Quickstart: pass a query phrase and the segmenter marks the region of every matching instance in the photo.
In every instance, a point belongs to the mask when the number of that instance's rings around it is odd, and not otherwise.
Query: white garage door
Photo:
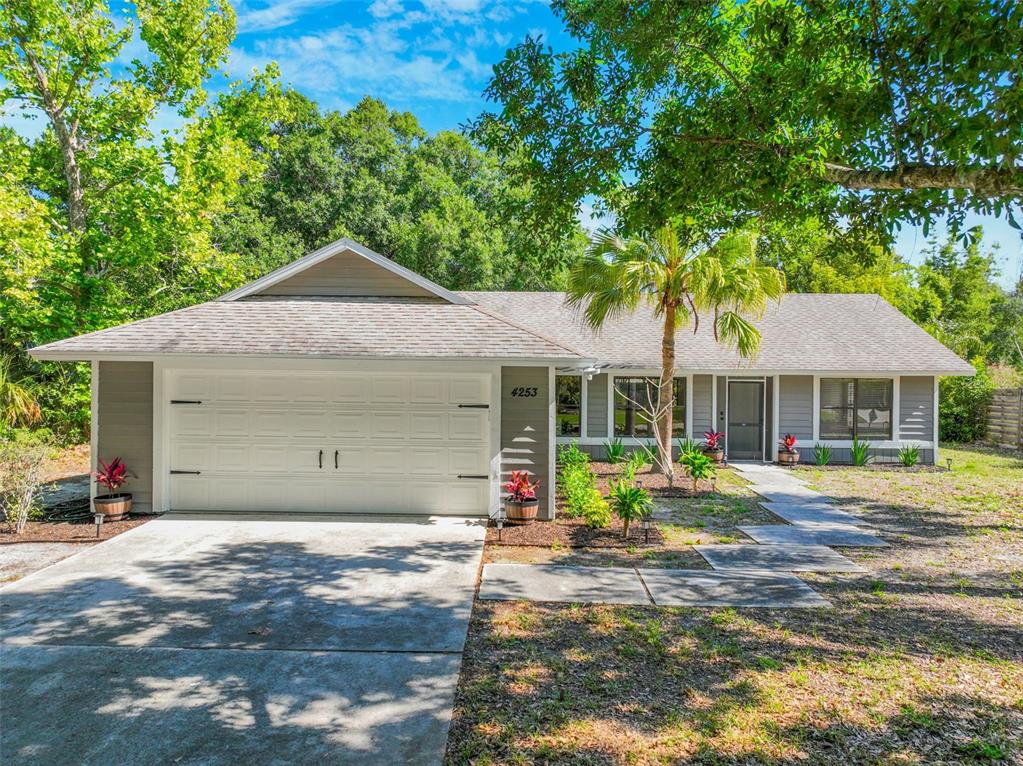
[[[176,371],[169,375],[171,509],[202,510],[309,512],[317,511],[479,515],[487,513],[489,497],[489,375],[306,373]]]

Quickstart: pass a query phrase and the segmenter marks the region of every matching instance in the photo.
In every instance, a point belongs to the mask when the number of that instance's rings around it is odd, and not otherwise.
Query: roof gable
[[[267,275],[221,297],[218,301],[234,301],[252,296],[335,297],[364,297],[433,298],[457,305],[472,304],[469,299],[448,290],[377,253],[349,239],[345,238],[330,244]]]

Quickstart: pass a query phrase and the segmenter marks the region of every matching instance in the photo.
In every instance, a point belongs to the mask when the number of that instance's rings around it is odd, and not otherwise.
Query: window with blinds
[[[820,383],[820,437],[824,439],[849,440],[853,439],[870,440],[886,440],[892,437],[893,399],[893,380],[886,379],[821,378]]]

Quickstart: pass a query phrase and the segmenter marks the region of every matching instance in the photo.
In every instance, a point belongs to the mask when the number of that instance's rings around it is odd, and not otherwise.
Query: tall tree
[[[585,255],[571,271],[568,290],[568,303],[582,307],[588,325],[597,330],[613,318],[635,311],[642,302],[649,305],[661,323],[661,366],[655,413],[659,468],[670,481],[673,475],[672,430],[677,333],[692,321],[698,322],[701,314],[711,314],[715,338],[736,348],[742,357],[754,356],[759,347],[761,335],[751,320],[764,311],[769,300],[780,298],[785,289],[784,277],[778,269],[760,264],[756,256],[756,237],[748,233],[728,234],[707,250],[697,246],[701,238],[668,224],[646,237],[626,238],[607,231],[595,237]]]
[[[212,104],[203,87],[225,58],[234,30],[234,12],[224,0],[137,0],[132,19],[113,15],[103,0],[11,0],[0,5],[0,102],[14,103],[31,118],[41,117],[46,129],[32,142],[8,134],[0,145],[3,159],[27,170],[2,176],[6,208],[31,209],[37,201],[44,203],[52,247],[35,289],[50,308],[44,337],[85,331],[181,302],[187,293],[202,295],[221,280],[233,281],[230,255],[218,252],[210,243],[208,214],[223,206],[241,177],[254,170],[252,154],[242,136],[262,132],[262,117],[273,108],[274,72],[257,76],[250,86],[237,85]],[[177,132],[153,130],[158,116],[175,113],[184,126]]]
[[[225,249],[241,252],[256,272],[265,272],[341,236],[349,236],[451,289],[560,286],[569,262],[580,255],[584,246],[576,224],[567,233],[548,237],[524,223],[515,210],[532,191],[509,182],[495,155],[481,150],[464,136],[447,130],[430,136],[411,113],[390,110],[382,101],[366,97],[348,112],[320,111],[314,103],[297,92],[288,92],[288,114],[273,126],[272,144],[253,147],[268,165],[265,174],[248,180],[242,196],[218,221],[218,240]]]
[[[800,216],[809,212],[829,221],[847,219],[892,227],[898,220],[925,223],[944,213],[959,223],[967,211],[1012,215],[1023,193],[1023,99],[1019,98],[1023,69],[1023,4],[993,0],[881,2],[877,0],[730,0],[706,1],[554,0],[553,8],[580,45],[559,53],[531,38],[506,53],[486,91],[501,107],[474,123],[475,134],[491,147],[526,153],[521,174],[542,189],[536,216],[569,222],[579,201],[592,194],[635,227],[686,214],[727,227],[749,215]]]

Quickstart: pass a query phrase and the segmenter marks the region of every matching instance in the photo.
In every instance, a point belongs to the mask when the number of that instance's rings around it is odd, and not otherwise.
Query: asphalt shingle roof
[[[497,316],[482,307],[452,304],[442,300],[410,298],[265,297],[230,301],[214,301],[34,348],[35,353],[83,354],[188,354],[265,355],[328,357],[579,359],[577,352]]]
[[[868,294],[789,294],[769,305],[763,317],[755,321],[762,334],[760,354],[751,362],[741,360],[735,352],[714,340],[711,317],[704,316],[695,335],[692,328],[679,330],[676,343],[678,367],[688,371],[712,371],[742,368],[768,371],[895,372],[929,374],[973,374],[973,368],[879,296]],[[634,314],[617,319],[595,333],[587,327],[579,311],[566,305],[563,292],[466,292],[461,294],[494,312],[510,318],[611,367],[656,368],[660,366],[660,324],[648,306],[641,306]]]

